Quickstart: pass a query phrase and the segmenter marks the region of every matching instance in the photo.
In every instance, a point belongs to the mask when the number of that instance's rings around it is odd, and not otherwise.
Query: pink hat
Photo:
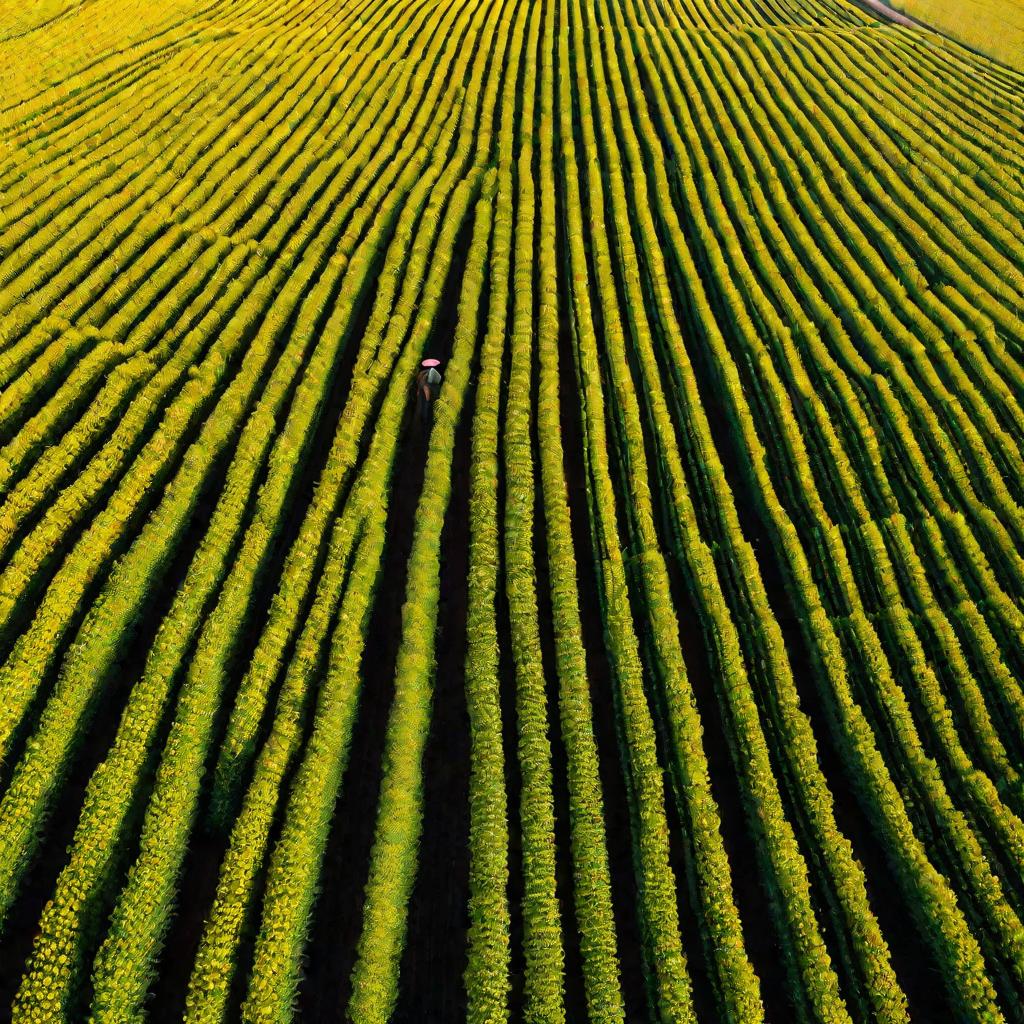
[[[431,368],[436,367],[441,365],[440,360],[430,358],[432,359],[425,359],[421,362],[421,366]]]

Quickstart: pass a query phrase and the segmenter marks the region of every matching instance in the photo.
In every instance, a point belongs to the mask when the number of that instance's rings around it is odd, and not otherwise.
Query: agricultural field
[[[842,0],[0,0],[0,1019],[27,1022],[345,1022],[1015,1024],[1024,1013],[1024,74],[936,33]],[[439,361],[440,386],[420,375],[423,359]]]
[[[1024,71],[1024,0],[923,0],[891,0],[893,8],[915,18],[924,24],[946,33],[953,38],[981,52],[1004,62],[1020,71]]]

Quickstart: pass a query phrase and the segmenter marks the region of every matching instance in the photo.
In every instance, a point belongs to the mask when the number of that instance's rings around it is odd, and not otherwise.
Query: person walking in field
[[[417,418],[422,423],[427,422],[430,417],[432,400],[436,399],[442,380],[439,370],[440,360],[428,358],[422,361],[415,380],[417,408]]]

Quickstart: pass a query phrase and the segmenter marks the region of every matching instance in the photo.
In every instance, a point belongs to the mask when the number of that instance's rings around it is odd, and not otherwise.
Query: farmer
[[[440,365],[440,360],[429,358],[422,361],[416,377],[417,413],[421,422],[428,421],[431,407],[430,403],[436,398],[442,379],[441,375],[437,369]]]

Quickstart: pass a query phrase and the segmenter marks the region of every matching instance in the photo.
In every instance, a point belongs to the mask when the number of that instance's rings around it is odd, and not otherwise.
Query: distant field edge
[[[1006,65],[1019,72],[1024,72],[1024,0],[861,0],[863,5],[885,16],[891,14],[907,16],[923,27],[934,29],[950,38]]]

